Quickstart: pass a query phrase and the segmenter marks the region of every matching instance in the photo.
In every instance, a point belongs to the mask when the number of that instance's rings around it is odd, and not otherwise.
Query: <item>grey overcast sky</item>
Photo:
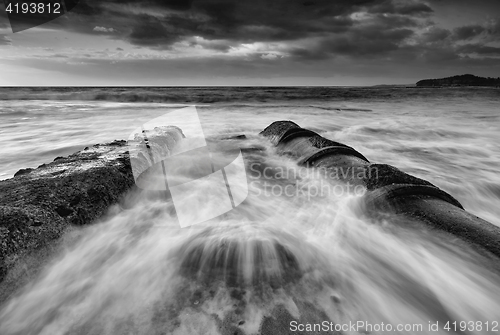
[[[13,34],[2,3],[0,6],[0,85],[279,85],[350,85],[409,84],[424,78],[435,78],[467,73],[495,77],[500,76],[500,0],[192,0],[80,0],[79,4],[69,13],[43,25]]]

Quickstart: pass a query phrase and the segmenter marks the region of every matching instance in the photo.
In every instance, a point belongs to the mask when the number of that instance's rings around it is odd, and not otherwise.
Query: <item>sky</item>
[[[347,85],[412,84],[421,79],[436,78],[468,73],[489,77],[500,77],[500,0],[204,0],[80,0],[70,12],[44,24],[13,34],[4,4],[0,4],[0,85],[5,86],[80,86],[128,86],[151,85],[160,86],[237,85]]]

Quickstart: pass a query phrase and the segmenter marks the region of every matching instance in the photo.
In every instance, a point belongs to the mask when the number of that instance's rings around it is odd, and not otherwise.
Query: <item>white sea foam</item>
[[[249,334],[258,332],[263,316],[269,315],[280,304],[295,318],[313,314],[340,324],[361,320],[376,324],[422,324],[427,334],[429,322],[464,321],[498,321],[500,306],[500,277],[489,270],[484,260],[473,252],[426,232],[408,229],[400,219],[388,217],[385,221],[375,223],[364,217],[357,196],[350,194],[311,195],[300,191],[295,197],[264,193],[265,181],[274,185],[297,185],[297,179],[261,180],[251,181],[249,198],[238,208],[225,215],[222,221],[180,229],[171,202],[163,198],[129,193],[129,200],[96,225],[81,229],[77,243],[68,244],[63,253],[46,268],[41,276],[3,306],[0,315],[0,334],[204,334],[221,333],[221,327],[238,327]],[[294,163],[272,153],[272,146],[255,134],[274,120],[290,119],[327,137],[354,147],[373,162],[395,165],[404,171],[430,181],[456,197],[466,209],[500,226],[500,209],[496,205],[500,197],[498,168],[500,159],[498,111],[488,100],[457,97],[422,100],[408,97],[400,101],[346,101],[343,108],[373,110],[361,113],[320,109],[297,104],[295,108],[266,106],[234,107],[216,104],[198,109],[206,135],[247,133],[249,145],[265,146],[269,151],[265,163],[289,171],[296,169],[302,185],[315,185],[321,181],[321,176],[300,173]],[[7,161],[2,161],[2,169],[11,171],[51,160],[40,151],[86,143],[90,144],[124,138],[141,123],[164,112],[159,103],[149,110],[144,104],[139,112],[132,104],[102,105],[98,102],[87,102],[89,111],[74,111],[59,101],[57,113],[50,101],[39,104],[47,113],[38,114],[36,121],[26,120],[2,133],[2,140],[28,137],[0,150]],[[27,102],[2,101],[2,105],[21,109]],[[247,159],[247,167],[264,158],[254,155]],[[484,328],[468,332],[472,334],[486,333]],[[19,159],[15,152],[26,152],[27,156]],[[442,328],[433,334],[450,334]]]

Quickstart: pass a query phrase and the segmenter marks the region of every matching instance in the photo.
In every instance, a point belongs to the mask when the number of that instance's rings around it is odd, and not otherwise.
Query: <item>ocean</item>
[[[341,196],[309,202],[302,199],[256,199],[246,217],[233,220],[231,227],[219,228],[202,242],[210,244],[221,236],[231,236],[242,243],[246,235],[266,239],[274,236],[302,256],[300,264],[318,264],[305,282],[283,291],[270,293],[265,299],[251,292],[241,313],[233,312],[233,294],[220,287],[209,297],[191,284],[183,283],[168,257],[193,236],[179,229],[164,235],[147,225],[138,236],[136,230],[147,222],[169,218],[158,203],[145,201],[128,210],[117,209],[99,223],[80,230],[78,243],[68,246],[60,257],[48,266],[44,273],[4,306],[0,314],[1,334],[199,334],[224,333],[214,324],[213,314],[222,320],[231,313],[244,321],[240,328],[247,334],[258,333],[259,320],[280,302],[293,316],[313,304],[326,317],[345,323],[362,320],[376,324],[423,324],[425,333],[448,334],[441,323],[437,331],[426,331],[429,324],[446,320],[482,322],[483,329],[464,330],[469,334],[486,334],[484,322],[500,321],[500,278],[462,251],[435,243],[425,234],[394,232],[390,227],[371,224],[356,211],[356,198]],[[205,137],[245,134],[251,143],[273,149],[257,134],[275,120],[291,120],[328,138],[355,148],[371,162],[388,164],[430,182],[451,194],[471,213],[500,227],[500,90],[493,88],[425,88],[380,86],[376,87],[176,87],[0,88],[0,179],[11,178],[20,168],[35,167],[95,144],[126,138],[138,127],[152,119],[187,106],[196,106]],[[178,303],[180,287],[200,298],[183,296],[186,302]],[[285,158],[271,156],[274,163],[293,168]],[[327,297],[343,302],[332,307]],[[391,331],[407,335],[423,331]],[[365,330],[373,335],[389,332]]]
[[[0,179],[11,178],[20,168],[35,167],[97,143],[109,142],[115,139],[127,139],[130,133],[144,122],[173,110],[195,105],[202,119],[205,135],[228,134],[256,134],[275,120],[291,120],[303,127],[318,131],[321,135],[355,148],[373,162],[393,165],[408,173],[427,180],[456,197],[468,211],[500,226],[500,209],[496,205],[500,197],[500,183],[498,171],[500,164],[500,90],[493,88],[441,88],[369,87],[188,87],[163,88],[159,87],[144,88],[37,88],[0,88],[0,142],[5,144],[0,148]]]

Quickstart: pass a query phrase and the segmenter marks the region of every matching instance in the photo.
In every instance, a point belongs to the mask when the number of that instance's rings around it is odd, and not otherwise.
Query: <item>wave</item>
[[[411,90],[403,88],[357,87],[26,87],[22,88],[10,87],[2,87],[0,91],[0,100],[73,100],[127,102],[178,103],[227,103],[244,101],[248,103],[264,103],[276,101],[331,101],[364,100],[372,101],[403,100],[409,98],[429,98],[429,94],[440,98],[455,97],[458,89],[450,90],[439,90],[439,92]],[[485,90],[481,91],[475,90],[474,96],[483,96],[489,99],[498,98],[499,90]],[[460,88],[460,92],[469,90],[469,88]],[[354,111],[371,111],[363,109],[357,109]],[[341,110],[351,110],[340,107]]]
[[[323,106],[310,106],[308,107],[316,108],[324,110],[339,111],[358,112],[372,112],[374,111],[370,109],[352,108],[337,107]]]
[[[97,334],[110,335],[126,333],[145,334],[276,334],[290,333],[292,319],[311,324],[331,320],[338,324],[358,323],[396,325],[421,325],[420,332],[427,330],[430,324],[458,324],[463,320],[495,321],[500,303],[500,278],[487,260],[467,247],[455,244],[450,237],[410,227],[417,221],[387,214],[382,223],[364,217],[361,199],[346,193],[320,195],[314,191],[324,180],[319,175],[303,173],[302,169],[271,152],[248,157],[248,166],[289,170],[289,175],[252,174],[248,198],[239,206],[224,214],[224,218],[185,228],[179,227],[173,200],[135,189],[96,224],[70,232],[64,236],[61,253],[33,280],[0,308],[0,333],[5,334]],[[298,186],[304,192],[269,194],[266,190]],[[351,334],[379,334],[388,332],[373,332],[363,326]],[[221,203],[226,194],[214,194],[215,203]],[[236,182],[235,187],[247,185],[247,179]],[[444,335],[446,330],[441,327],[432,333]],[[185,200],[197,200],[196,190]],[[481,330],[474,328],[467,334],[480,334]],[[216,182],[208,180],[207,186],[216,188]],[[491,184],[491,192],[498,192],[498,188]],[[192,171],[178,177],[192,176]],[[218,209],[207,207],[207,213]]]
[[[21,111],[6,111],[0,110],[0,117],[4,117],[21,116],[29,114],[27,113],[29,112]]]

